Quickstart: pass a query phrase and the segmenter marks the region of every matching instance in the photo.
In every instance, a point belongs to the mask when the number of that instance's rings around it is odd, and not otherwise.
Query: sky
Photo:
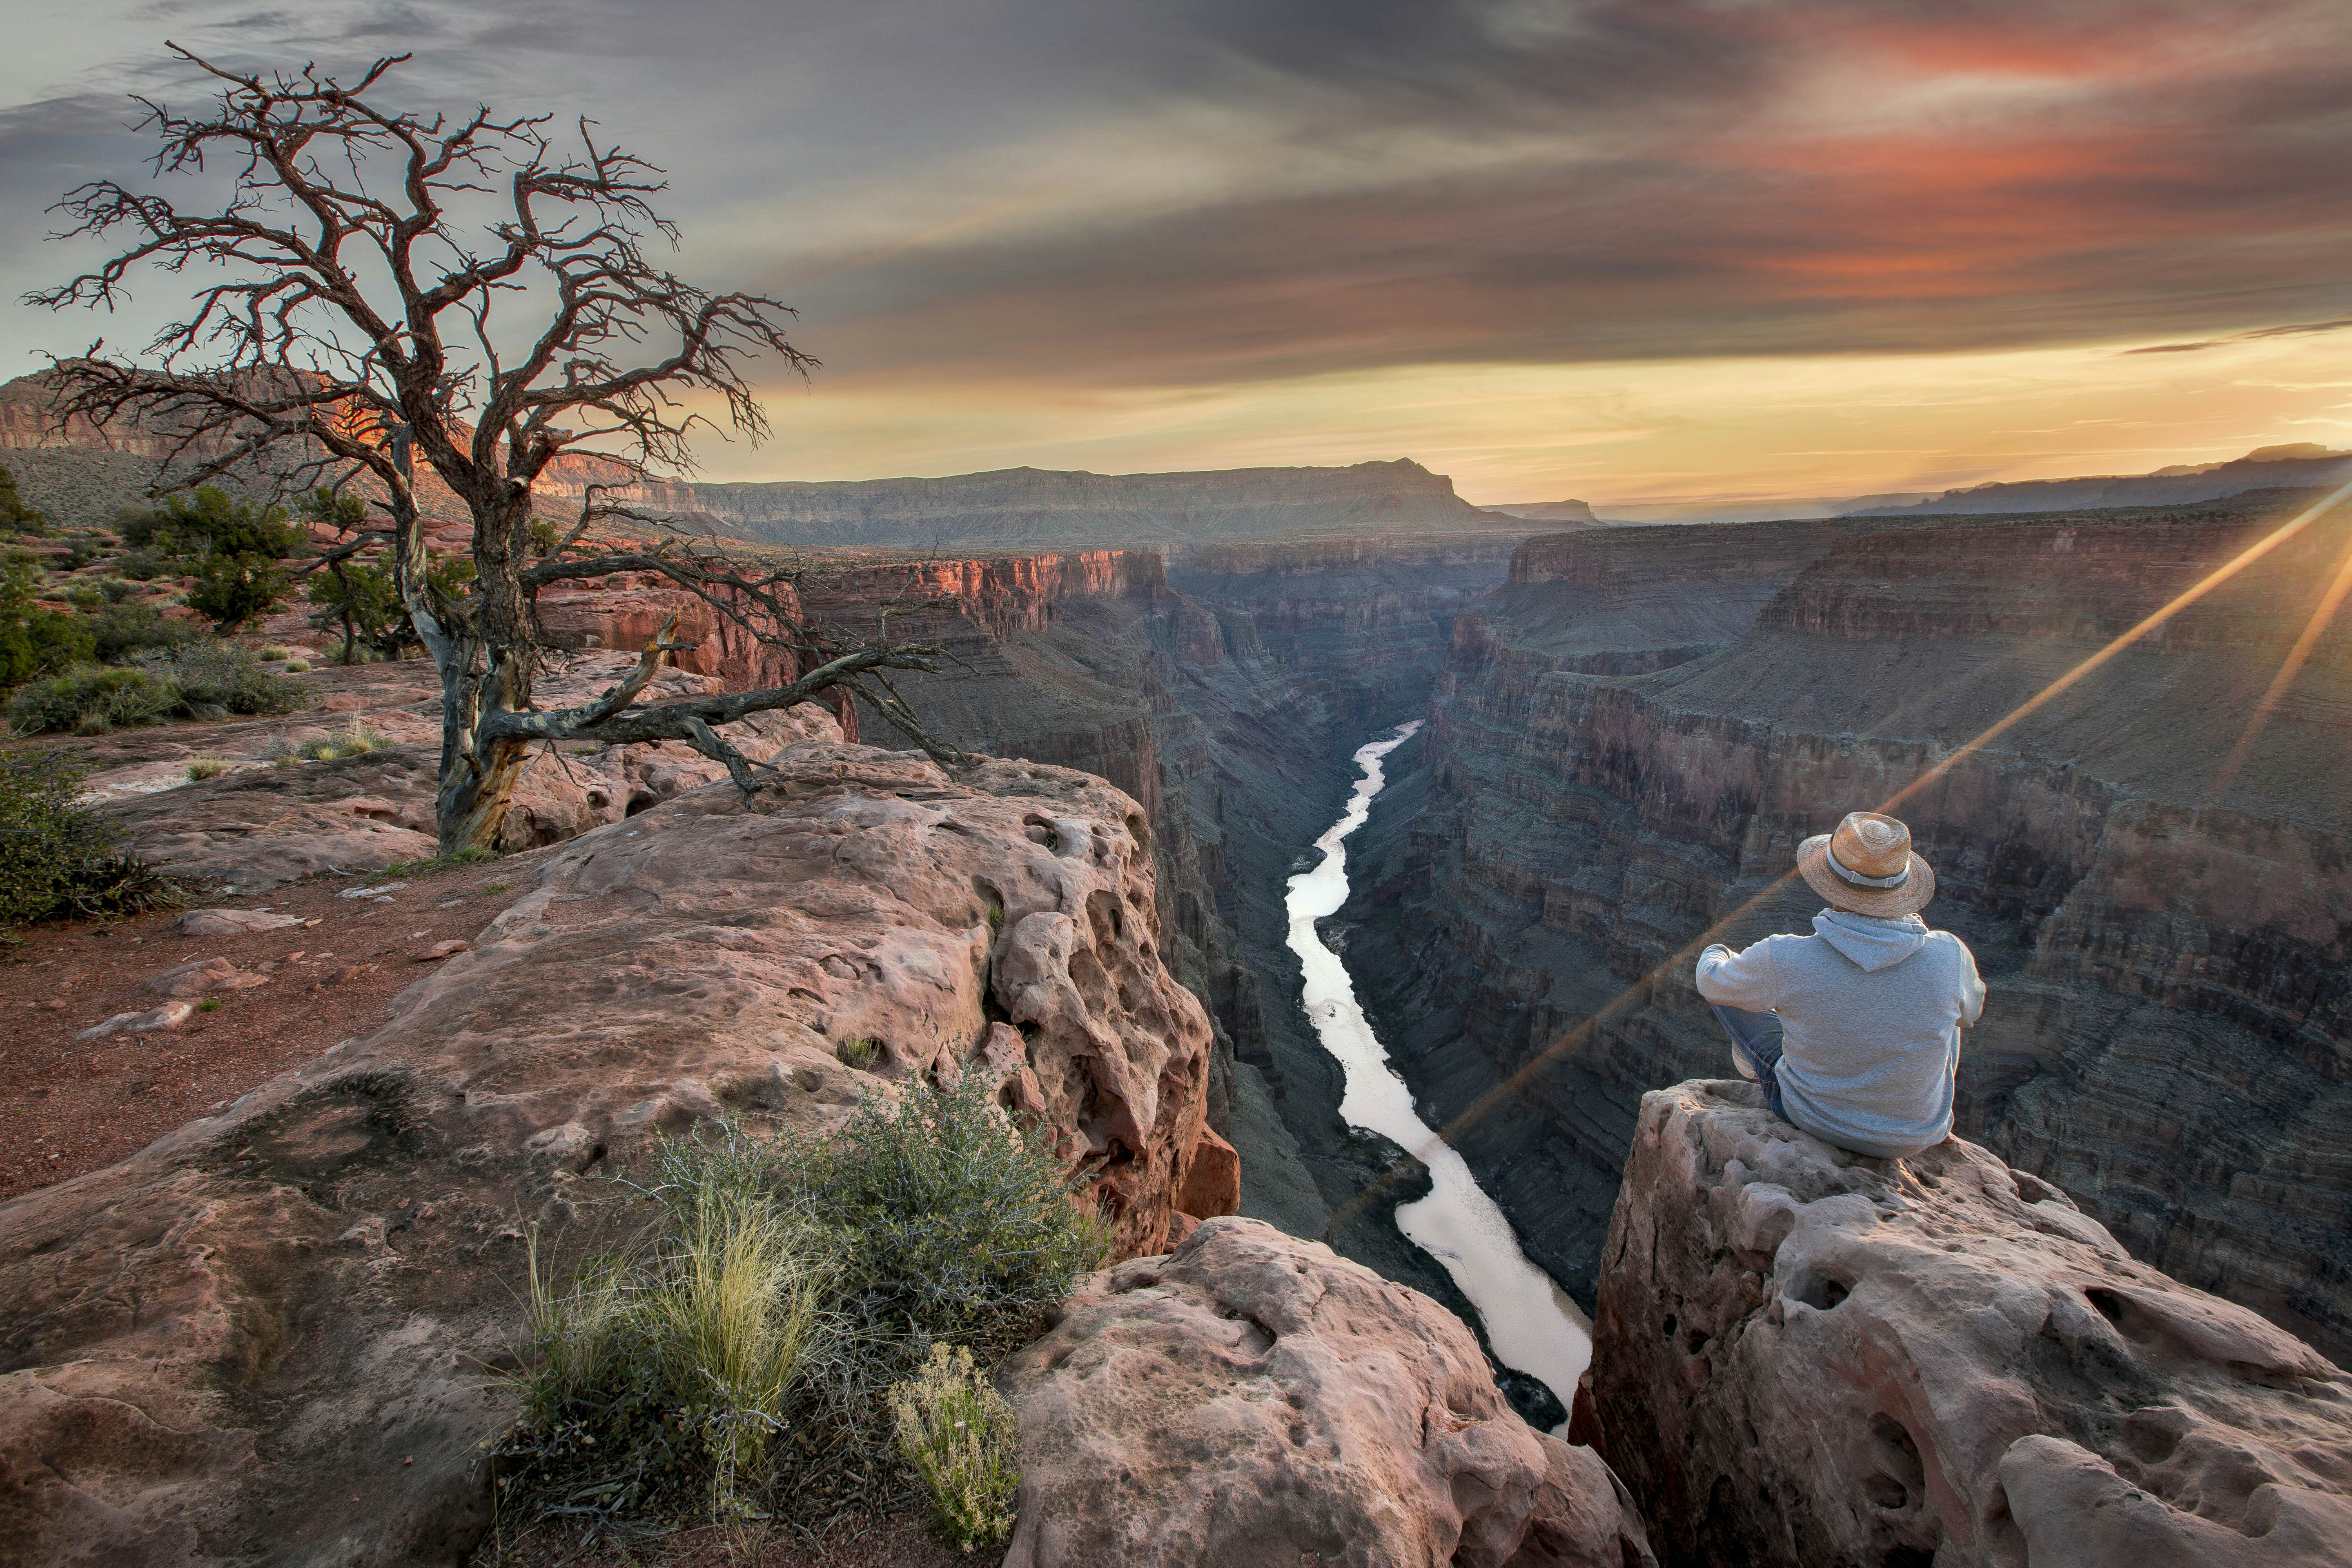
[[[0,81],[0,299],[61,279],[89,257],[44,238],[39,209],[80,179],[142,174],[132,91],[191,107],[201,91],[165,38],[230,64],[360,70],[379,54],[414,51],[385,91],[403,106],[579,113],[669,171],[687,277],[777,295],[801,310],[793,342],[823,363],[805,381],[767,369],[772,441],[699,444],[704,478],[845,479],[1032,466],[1115,472],[1417,458],[1481,503],[1581,499],[1648,515],[1706,515],[1794,500],[2219,460],[2274,441],[2352,447],[2352,13],[2343,0],[314,0],[281,10],[250,0],[17,0]],[[154,276],[113,323],[0,303],[0,371],[17,374],[99,334],[132,345],[185,293],[185,280]]]

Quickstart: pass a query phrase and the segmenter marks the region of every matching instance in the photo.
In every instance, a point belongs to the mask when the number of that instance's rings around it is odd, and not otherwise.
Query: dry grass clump
[[[187,769],[187,778],[192,782],[198,782],[217,776],[230,770],[231,764],[227,760],[216,757],[199,757],[191,761]]]
[[[363,754],[391,747],[394,742],[354,718],[342,734],[312,739],[297,748],[295,754],[303,760],[326,761]]]
[[[885,1509],[906,1493],[910,1463],[931,1491],[942,1525],[961,1543],[984,1540],[1011,1505],[1011,1425],[977,1370],[1033,1338],[1076,1275],[1102,1262],[1108,1227],[1074,1196],[1070,1179],[1039,1130],[1013,1125],[977,1085],[952,1090],[916,1085],[892,1106],[867,1101],[830,1141],[791,1132],[758,1138],[730,1120],[706,1124],[706,1136],[662,1141],[647,1179],[628,1184],[653,1205],[653,1226],[640,1245],[583,1262],[562,1287],[533,1254],[520,1420],[496,1447],[502,1516],[515,1521],[593,1516],[617,1529],[770,1516],[813,1527],[840,1510]],[[933,1363],[941,1345],[956,1346],[942,1372]]]
[[[889,1397],[900,1452],[931,1493],[934,1521],[942,1533],[966,1552],[1007,1540],[1014,1524],[1014,1499],[1019,1480],[1017,1428],[1012,1410],[978,1370],[969,1348],[939,1343],[918,1375],[892,1387]]]

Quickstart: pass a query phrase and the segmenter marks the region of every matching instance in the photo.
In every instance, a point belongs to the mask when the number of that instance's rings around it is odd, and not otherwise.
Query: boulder
[[[203,996],[215,993],[239,991],[268,984],[270,975],[241,970],[226,957],[190,959],[142,982],[143,987],[157,995],[173,998]]]
[[[1171,1256],[1137,1259],[1083,1280],[1050,1333],[1002,1365],[997,1383],[1018,1409],[1023,1476],[1018,1522],[1004,1568],[1292,1568],[1316,1562],[1378,1568],[1626,1568],[1653,1562],[1630,1500],[1596,1454],[1536,1432],[1509,1409],[1470,1330],[1428,1298],[1259,1221],[1223,1216],[1204,1221]]]
[[[262,910],[230,909],[197,909],[184,912],[173,924],[184,935],[200,938],[237,936],[302,924],[301,917]]]
[[[550,852],[466,951],[421,972],[385,1022],[110,1168],[0,1205],[0,1559],[189,1567],[224,1563],[324,1563],[363,1568],[462,1561],[488,1517],[476,1445],[508,1421],[512,1395],[497,1373],[520,1338],[526,1235],[537,1225],[542,1257],[572,1257],[626,1235],[639,1220],[604,1173],[642,1168],[651,1140],[718,1114],[822,1132],[862,1100],[977,1059],[1005,1091],[1048,1119],[1108,1214],[1122,1254],[1163,1251],[1181,1164],[1206,1116],[1210,1034],[1206,1015],[1162,966],[1152,867],[1136,803],[1097,779],[1042,765],[988,763],[952,779],[920,756],[811,741],[787,747],[751,809],[730,784],[693,791]],[[853,1036],[881,1043],[871,1072],[845,1068],[835,1047]]]
[[[1834,1149],[1773,1117],[1753,1084],[1696,1081],[1645,1095],[1603,1258],[1589,1402],[1580,1424],[1641,1499],[1667,1564],[1936,1564],[1937,1568],[2153,1568],[2178,1563],[2340,1565],[2352,1535],[2352,1379],[2312,1348],[2243,1307],[2186,1287],[2138,1262],[2059,1190],[1956,1138],[1907,1161],[1874,1161]]]
[[[1205,1125],[1193,1151],[1175,1203],[1179,1211],[1201,1220],[1237,1213],[1240,1195],[1240,1163],[1238,1153],[1225,1139]]]

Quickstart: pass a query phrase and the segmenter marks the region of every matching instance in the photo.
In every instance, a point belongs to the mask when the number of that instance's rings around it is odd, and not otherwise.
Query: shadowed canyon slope
[[[1885,799],[2293,510],[2279,493],[2182,510],[2011,519],[1603,530],[1530,540],[1503,589],[1462,616],[1426,731],[1367,830],[1350,958],[1392,1046],[1442,1125],[1523,1068],[1525,1081],[1460,1131],[1459,1142],[1546,1267],[1585,1300],[1642,1091],[1722,1069],[1725,1047],[1689,981],[1690,944],[1717,921],[1732,944],[1804,925],[1819,900],[1784,877],[1800,838]],[[2347,933],[2352,927],[2352,809],[2342,788],[2352,635],[2325,635],[2236,778],[2211,799],[2216,772],[2297,635],[2352,531],[2340,512],[2294,539],[1907,799],[1899,808],[1941,879],[1930,918],[1972,943],[1992,994],[1961,1062],[1959,1131],[2074,1195],[2144,1261],[2261,1311],[2338,1355],[2352,1340],[2352,1100]]]

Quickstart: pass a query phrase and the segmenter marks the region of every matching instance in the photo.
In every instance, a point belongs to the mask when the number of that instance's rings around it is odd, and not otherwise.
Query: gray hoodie
[[[1875,1157],[1907,1157],[1950,1134],[1960,1030],[1979,1020],[1986,994],[1970,952],[1955,934],[1928,929],[1916,915],[1889,920],[1826,909],[1813,918],[1814,936],[1773,935],[1737,953],[1720,943],[1707,948],[1697,962],[1696,988],[1708,1001],[1741,1010],[1775,1012],[1784,1030],[1777,1079],[1790,1121],[1839,1146]]]

